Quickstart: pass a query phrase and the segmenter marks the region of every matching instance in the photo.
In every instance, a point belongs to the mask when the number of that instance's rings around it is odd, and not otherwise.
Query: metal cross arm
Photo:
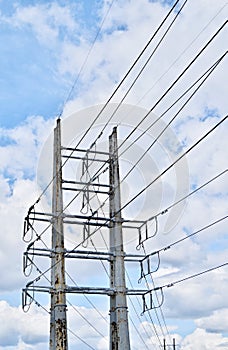
[[[96,151],[85,149],[72,148],[68,147],[61,147],[61,150],[65,150],[77,152],[87,153],[96,154],[104,155],[109,156],[110,154],[109,152],[105,152],[96,150]]]
[[[154,309],[160,308],[162,305],[164,301],[164,296],[163,289],[160,287],[158,287],[148,291],[142,295],[143,305],[143,309],[142,314],[143,314],[147,311]],[[159,300],[157,295],[157,291],[159,291],[161,296],[160,295],[160,300]],[[156,302],[154,302],[155,296],[156,298]]]
[[[65,180],[63,178],[62,183],[69,184],[82,185],[80,186],[86,185],[84,186],[89,186],[91,185],[95,187],[101,187],[110,188],[112,187],[108,184],[95,183],[91,181],[87,182],[67,180]]]
[[[67,286],[66,288],[66,292],[68,293],[85,294],[110,295],[108,296],[115,295],[115,290],[111,288],[92,287],[71,287]]]

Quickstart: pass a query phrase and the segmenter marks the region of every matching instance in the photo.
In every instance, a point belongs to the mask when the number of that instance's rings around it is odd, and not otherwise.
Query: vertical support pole
[[[110,201],[110,215],[111,221],[110,226],[110,250],[113,254],[113,258],[110,264],[110,287],[115,289],[116,293],[110,297],[110,350],[130,350],[130,345],[128,321],[128,315],[126,295],[125,270],[124,263],[124,254],[122,230],[121,205],[120,189],[119,166],[117,148],[118,148],[117,141],[117,128],[115,127],[109,139],[110,165],[110,184],[111,188]]]
[[[63,209],[62,186],[62,173],[61,150],[61,126],[60,119],[58,119],[56,128],[54,130],[54,146],[53,183],[52,206],[53,219],[52,228],[52,257],[51,262],[52,266],[51,275],[51,282],[52,286],[51,301],[50,331],[50,350],[67,350],[68,347],[67,342],[67,332],[66,309],[65,280],[65,259],[63,223]]]
[[[175,350],[176,349],[175,338],[173,338],[173,350]]]
[[[163,342],[164,350],[166,350],[166,339],[164,337]]]

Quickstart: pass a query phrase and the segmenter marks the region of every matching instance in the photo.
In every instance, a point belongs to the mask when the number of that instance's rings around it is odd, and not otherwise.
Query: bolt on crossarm
[[[110,227],[110,252],[114,255],[110,263],[110,287],[115,290],[115,294],[110,297],[110,350],[130,350],[129,328],[128,323],[128,314],[126,292],[125,272],[124,261],[124,254],[122,228],[121,205],[120,189],[119,166],[117,148],[118,148],[117,141],[117,128],[115,127],[109,138],[110,166],[110,186],[111,190],[110,197],[110,216],[111,220]]]
[[[53,179],[52,210],[53,217],[52,230],[52,256],[51,263],[52,267],[51,274],[51,294],[50,339],[50,350],[68,350],[67,337],[66,301],[65,288],[66,290],[65,281],[65,258],[63,220],[63,209],[62,186],[62,173],[61,150],[61,122],[58,118],[56,127],[54,130]]]

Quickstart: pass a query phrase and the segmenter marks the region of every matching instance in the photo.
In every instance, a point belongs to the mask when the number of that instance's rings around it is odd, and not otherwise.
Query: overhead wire
[[[70,90],[69,91],[61,109],[60,114],[59,112],[58,118],[62,117],[63,111],[67,103],[70,99],[77,83],[78,83],[79,79],[84,68],[93,49],[98,38],[100,34],[104,24],[110,12],[112,7],[115,0],[112,0],[104,17],[94,38],[90,47],[84,60],[78,73],[77,74],[76,78],[75,78]]]
[[[112,7],[115,0],[112,0],[104,17],[99,28],[91,45],[83,63],[76,77],[68,94],[58,115],[58,119],[61,118],[64,109],[67,103],[70,99],[77,83],[82,72],[94,47],[97,40],[100,34],[104,24],[110,12]],[[40,203],[39,202],[41,198],[50,186],[52,183],[56,175],[52,178],[52,179],[47,185],[41,193],[37,200],[35,201],[34,205],[38,203]],[[67,161],[67,159],[64,164],[61,166],[63,167]]]
[[[222,61],[224,59],[228,52],[226,51],[217,61],[198,78],[190,87],[186,89],[182,95],[173,102],[171,106],[166,109],[163,113],[144,130],[143,133],[138,136],[127,148],[123,150],[119,156],[120,157],[133,145],[153,126],[173,107],[176,103],[180,101],[182,97],[186,95],[204,76],[206,76],[190,96],[184,103],[169,122],[163,129],[156,138],[144,152],[124,176],[121,180],[120,185],[126,179],[148,152],[154,145],[179,114],[197,92],[203,84],[217,67]],[[99,170],[100,171],[101,167]]]
[[[159,309],[162,317],[163,322],[165,326],[167,334],[168,334],[170,339],[171,339],[170,332],[169,334],[168,330],[164,316],[162,309],[162,305],[160,305],[158,309]],[[158,315],[157,308],[155,308],[155,313],[159,323],[164,339],[165,338],[165,334],[161,325]],[[149,284],[147,280],[146,276],[144,276],[144,281],[145,279],[146,286],[148,290],[150,289],[149,286]],[[153,278],[151,273],[150,276],[153,286],[155,287],[154,279]],[[144,252],[145,256],[146,255],[146,251],[143,243],[142,245]],[[158,300],[157,291],[155,290],[156,299]]]
[[[187,71],[191,66],[198,58],[208,46],[211,43],[224,27],[227,23],[227,20],[216,32],[209,40],[193,59],[182,72],[178,77],[169,87],[163,95],[157,101],[153,106],[139,122],[127,136],[118,147],[117,152],[123,145],[150,114],[160,102],[173,87],[179,80]],[[199,79],[200,79],[206,74],[212,70],[213,71],[226,55],[227,53],[226,51]],[[163,114],[167,112],[174,104],[178,102],[180,98],[182,98],[188,91],[187,89],[186,92],[169,107]],[[132,145],[147,132],[145,130],[139,137],[130,144]],[[161,117],[160,117],[156,119],[154,123],[158,121]],[[103,167],[103,165],[99,168],[99,172]],[[193,87],[198,81],[198,80],[193,84],[192,83]],[[152,122],[151,128],[154,124]],[[125,150],[121,153],[122,155],[125,151]],[[189,89],[193,88],[191,86]],[[126,149],[129,149],[129,145],[128,148]]]
[[[185,277],[173,282],[166,284],[162,286],[156,287],[155,289],[151,289],[150,292],[156,290],[162,289],[166,287],[169,288],[174,286],[175,285],[188,280],[198,277],[202,275],[216,270],[226,266],[228,265],[228,262],[221,264],[217,266],[204,270],[198,273],[193,274],[189,276]]]
[[[120,212],[132,202],[154,183],[161,177],[169,170],[179,161],[185,156],[213,131],[221,124],[226,120],[227,116],[226,116],[219,122],[202,137],[195,143],[186,151],[179,157],[169,166],[160,174],[153,180],[140,191],[129,201],[124,205],[121,207]],[[176,205],[201,189],[205,186],[213,181],[227,172],[227,169],[215,176],[215,177],[208,181],[197,189],[193,191],[189,194],[185,196],[173,204],[156,215],[155,214],[156,217],[166,212],[174,206]],[[95,230],[91,235],[96,232]]]
[[[199,191],[203,188],[211,183],[217,179],[221,176],[225,174],[228,170],[228,169],[225,169],[225,170],[215,176],[203,184],[198,187],[188,194],[167,207],[163,210],[156,214],[154,215],[157,217],[161,215],[163,215],[169,211],[170,209],[178,204],[188,198],[192,195]],[[43,273],[42,274],[42,275],[45,274],[50,271],[51,268],[55,266],[56,265],[53,265],[47,270]],[[80,242],[80,244],[74,247],[71,251],[72,252],[76,249],[82,244]],[[91,235],[92,236],[95,232],[92,232]],[[40,276],[41,278],[41,275]]]
[[[167,325],[163,311],[162,306],[161,304],[159,308],[158,308],[160,311],[163,322],[166,330],[166,334],[168,335],[170,342],[171,340],[171,336],[169,331]],[[152,274],[150,274],[151,280],[154,287],[155,287],[155,284]],[[146,281],[147,289],[149,285],[147,281]],[[156,292],[155,295],[156,293],[156,298],[158,302],[158,297]],[[157,313],[157,309],[155,309],[156,314]],[[165,339],[165,336],[163,332],[164,337]],[[146,280],[146,276],[145,279]],[[144,245],[143,246],[144,248]]]
[[[68,327],[67,326],[67,330],[72,334],[79,340],[90,348],[94,350],[97,350],[91,346],[84,340],[80,337]],[[32,297],[30,296],[37,306],[42,308],[44,311],[50,315],[50,312],[39,302],[34,298],[34,296]],[[46,276],[44,277],[48,280]],[[87,322],[88,324],[88,321]]]
[[[190,63],[182,72],[179,76],[174,82],[166,91],[162,96],[154,105],[150,110],[143,118],[138,124],[137,127],[135,127],[125,139],[122,143],[118,148],[119,149],[123,144],[132,134],[142,122],[146,119],[149,114],[161,100],[175,84],[180,78],[195,61],[206,48],[214,39],[219,33],[223,28],[226,25],[227,21],[217,30],[217,31],[210,39],[206,44],[195,57]],[[49,187],[52,182],[54,178],[53,178],[51,182],[49,183],[44,191]],[[36,202],[35,203],[35,204],[38,203],[41,197],[42,196],[40,196]],[[137,61],[141,56],[139,55],[135,62],[137,63]],[[67,207],[71,204],[74,199],[67,205]],[[146,46],[147,47],[148,46],[150,41],[149,41]],[[63,167],[65,163],[61,166],[61,168]],[[131,68],[130,67],[129,74],[131,70]],[[41,195],[42,195],[44,193],[43,191]],[[177,0],[177,2],[175,4],[179,2]],[[154,33],[157,33],[158,29],[157,31]],[[153,37],[154,36],[152,36],[151,41]],[[78,192],[78,194],[76,196],[80,194]],[[143,50],[141,53],[141,55],[143,51],[144,52]],[[76,145],[75,149],[77,147]]]
[[[129,300],[134,311],[139,320],[140,323],[141,321],[141,320],[139,316],[135,306],[132,300],[131,299],[130,297]],[[149,335],[143,323],[141,323],[142,327],[148,338],[149,340]],[[135,329],[136,330],[139,332],[136,333],[139,333],[139,336],[142,337],[138,330],[138,329],[136,326]],[[149,349],[145,342],[143,338],[142,338],[147,349],[149,350]],[[129,316],[131,320],[130,314],[129,312]]]
[[[171,120],[166,126],[160,136],[160,134],[159,134],[154,142],[158,141],[157,140],[168,127],[175,119],[196,93],[204,83],[227,55],[228,51],[226,51],[198,78],[168,107],[164,112],[143,131],[129,146],[120,153],[120,157],[121,156],[136,142],[149,130],[168,112],[189,92],[190,92],[193,87],[202,80],[202,81],[197,87],[187,100],[184,103]],[[148,151],[153,145],[153,144],[149,147]],[[204,78],[203,80],[201,79]]]
[[[221,176],[225,174],[228,170],[228,169],[225,169],[225,170],[221,172],[203,184],[195,189],[185,196],[175,202],[157,214],[156,213],[156,217],[157,217],[166,213],[173,207],[180,203],[206,186],[217,179]]]
[[[145,155],[152,147],[158,139],[168,127],[171,123],[181,111],[199,89],[206,80],[214,70],[221,62],[224,58],[226,56],[227,52],[225,52],[209,69],[204,72],[202,76],[193,83],[176,101],[159,117],[148,127],[146,131],[145,131],[132,143],[131,144],[128,148],[121,153],[121,155],[132,145],[151,127],[175,104],[191,89],[194,85],[206,75],[206,76],[196,89],[178,111],[155,140],[143,154],[124,177],[121,181],[121,183],[125,180],[128,175],[130,174],[140,161]],[[68,204],[64,209],[65,210],[76,198],[80,193],[79,191]],[[96,172],[95,176],[98,174],[101,169],[101,168]]]
[[[131,203],[154,183],[161,177],[169,170],[179,161],[185,156],[192,151],[195,147],[212,133],[218,127],[227,119],[228,115],[227,115],[223,118],[216,124],[197,141],[187,150],[164,170],[148,184],[133,197],[125,204],[119,209],[119,212],[123,210],[125,208]],[[78,248],[83,242],[83,239],[81,242],[74,247],[71,251],[72,252]],[[53,265],[45,271],[44,274],[51,270],[55,265]],[[97,229],[90,234],[90,238],[96,231],[97,233]]]
[[[86,296],[87,295],[83,293],[84,298],[88,301],[88,302],[96,311],[103,320],[107,323],[108,323],[107,320],[102,314],[92,301]],[[69,273],[66,270],[66,274],[69,278],[74,284],[77,288],[78,286],[78,285]]]
[[[141,190],[134,196],[125,204],[124,204],[120,210],[120,211],[127,207],[130,203],[131,203],[139,196],[143,193],[153,184],[169,170],[176,164],[185,156],[188,154],[201,142],[211,133],[223,123],[227,119],[228,115],[222,118],[222,119],[197,141],[180,156],[156,177],[150,182]]]
[[[140,59],[160,30],[180,0],[176,0],[176,1],[168,13],[162,21],[140,53],[135,60],[129,69],[108,99],[100,111],[89,126],[80,139],[74,149],[69,156],[62,165],[61,169],[62,168],[76,149],[81,143],[98,119],[114,96],[123,83],[129,75]],[[51,181],[50,181],[41,193],[39,197],[35,202],[34,205],[38,203],[39,202],[41,198],[50,186],[54,180],[54,175]]]
[[[71,302],[67,299],[67,303],[79,314],[81,318],[85,320],[94,330],[97,333],[101,336],[105,338],[105,336],[92,324],[91,323],[80,311],[75,308]],[[90,304],[93,308],[106,323],[107,321],[107,320],[96,307],[85,294],[83,294],[86,299]],[[66,270],[65,272],[66,274],[77,287],[77,284],[69,274]],[[36,264],[32,261],[33,264],[36,268],[38,272],[42,274],[42,272]],[[50,279],[45,275],[43,275],[44,278],[50,283],[51,283]],[[41,305],[40,305],[41,307],[43,306]],[[43,308],[45,309],[44,306]]]
[[[72,335],[83,343],[88,347],[93,350],[98,350],[96,349],[90,345],[83,339],[76,334],[76,333],[71,330],[72,329],[67,328],[67,329]]]
[[[218,219],[194,232],[171,243],[167,246],[155,251],[155,252],[148,254],[146,254],[146,257],[148,257],[159,253],[163,251],[166,251],[172,247],[194,236],[210,228],[219,223],[220,223],[228,218],[228,215],[227,215],[223,217],[219,219]]]
[[[145,314],[144,315],[144,316],[146,320],[150,325],[150,327],[155,336],[158,340],[158,341],[161,345],[161,342],[153,320],[149,312],[150,323],[149,323],[147,318]],[[140,317],[133,302],[132,301],[130,296],[129,295],[129,300],[137,317],[141,323]],[[132,289],[134,289],[133,285],[130,278],[129,273],[128,274],[127,269],[125,269],[125,272],[128,280]],[[145,327],[143,323],[142,322],[142,327],[148,338],[150,338],[146,328]],[[141,307],[141,305],[138,297],[137,295],[133,297],[135,297],[140,307]]]
[[[141,340],[147,350],[150,350],[147,345],[144,339],[140,333],[137,327],[134,322],[132,317],[131,317],[129,313],[129,316],[128,316],[130,320],[130,321],[132,324],[134,328],[136,333],[137,333],[138,336]]]
[[[169,337],[171,340],[171,337],[168,329],[167,326],[162,310],[162,308],[160,308],[162,316],[163,321],[166,331],[166,333]],[[134,304],[129,296],[129,299],[134,310],[136,314],[140,321],[140,318]],[[132,289],[134,289],[133,285],[130,279],[130,277],[126,269],[126,275],[128,279]],[[137,295],[135,296],[138,303],[139,307],[141,307],[141,304]],[[145,334],[146,332],[149,339],[149,336],[146,329],[145,328],[143,324],[142,325],[143,329],[144,327]],[[142,315],[144,316],[147,322],[148,322],[146,315],[147,314]],[[141,313],[140,316],[142,316]],[[152,322],[151,322],[152,324],[154,323]],[[164,334],[163,331],[162,333]],[[156,333],[155,334],[156,336]]]
[[[138,105],[158,83],[170,70],[179,60],[187,51],[192,45],[200,36],[208,27],[213,21],[223,10],[228,4],[228,3],[227,3],[223,5],[219,10],[210,20],[197,35],[187,46],[180,54],[172,63],[162,75],[158,78],[150,89],[137,101],[136,105]]]
[[[127,173],[121,181],[122,182],[126,179],[133,170],[139,163],[154,145],[167,129],[180,113],[192,98],[197,92],[203,84],[212,73],[217,66],[225,56],[228,53],[226,52],[221,58],[221,59],[214,64],[212,69],[211,69],[203,80],[197,87],[184,103],[180,108],[174,115],[172,118],[163,129],[155,139],[150,145],[144,152],[132,167]]]
[[[175,283],[179,283],[181,281],[175,282]],[[211,271],[211,269],[207,271]],[[191,192],[194,193],[195,191]],[[187,153],[189,152],[189,149]],[[127,205],[130,203],[127,203]],[[221,266],[224,266],[224,265],[221,265]],[[197,144],[198,144],[198,141]],[[227,265],[225,264],[225,265]],[[192,278],[194,278],[192,277]],[[226,118],[226,117],[225,117]],[[170,168],[170,167],[169,167]],[[205,272],[204,273],[205,273]],[[196,275],[195,275],[196,276]],[[189,278],[190,278],[190,277]],[[88,344],[87,345],[88,345]]]
[[[183,75],[187,70],[212,41],[214,39],[227,23],[227,20],[212,37],[207,43],[200,51],[191,62],[184,70],[174,82],[166,91],[162,96],[155,104],[151,109],[138,124],[130,133],[125,139],[119,147],[120,148],[123,144],[132,134],[137,128],[146,118],[149,114],[157,105],[176,83]],[[142,51],[134,63],[125,76],[122,80],[123,82],[133,68],[136,63],[137,63],[141,56],[149,45],[152,40],[159,30],[172,11],[172,9],[176,6],[179,1],[176,1],[172,8],[167,15],[147,44]],[[48,184],[34,205],[38,203],[39,202],[42,195],[43,195],[54,179],[53,177],[51,181],[49,184]],[[99,117],[99,113],[98,115],[93,122],[93,124],[97,121],[95,120]],[[104,108],[106,107],[109,102],[109,101],[105,104]],[[61,166],[63,167],[67,160],[66,160],[64,164]],[[81,139],[78,144],[83,140]],[[100,112],[104,111],[102,109]],[[71,157],[69,156],[68,160]],[[76,149],[78,145],[75,147]],[[121,82],[120,85],[122,84]],[[87,131],[89,130],[88,128]]]
[[[207,42],[203,47],[191,61],[184,69],[174,81],[166,90],[162,95],[150,109],[146,114],[141,120],[133,129],[128,135],[122,142],[119,146],[118,148],[121,148],[123,145],[137,129],[146,119],[150,114],[157,106],[162,100],[176,84],[184,75],[188,70],[194,63],[199,57],[206,49],[216,37],[223,29],[227,23],[228,21],[227,19],[222,25],[213,35]]]
[[[99,135],[103,133],[106,128],[112,119],[113,117],[119,109],[125,99],[129,93],[132,89],[136,82],[143,72],[152,58],[164,39],[165,39],[165,37],[168,33],[174,23],[178,17],[182,10],[186,4],[188,0],[185,0],[181,7],[176,14],[174,18],[170,24],[154,49],[143,65],[139,72],[136,76],[119,103],[110,116],[103,127]],[[98,136],[95,142],[99,139],[100,136]]]
[[[168,13],[162,21],[151,37],[138,56],[122,79],[108,99],[97,115],[92,122],[89,127],[78,142],[75,147],[76,149],[88,133],[89,131],[98,119],[114,96],[123,83],[136,65],[145,52],[164,24],[180,0],[176,0],[176,1]]]
[[[67,299],[68,306],[69,304],[75,312],[90,326],[95,332],[103,338],[105,338],[104,334],[99,331],[84,315],[68,300],[70,299]]]

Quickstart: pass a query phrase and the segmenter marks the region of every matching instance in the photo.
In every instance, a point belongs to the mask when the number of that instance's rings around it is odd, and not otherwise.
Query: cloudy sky
[[[82,142],[83,148],[88,148],[104,127],[104,132],[97,142],[97,149],[108,149],[108,137],[113,126],[118,125],[119,145],[132,133],[119,150],[122,182],[123,218],[147,220],[214,178],[211,182],[163,215],[158,215],[157,235],[145,242],[146,254],[160,250],[160,268],[139,285],[140,269],[138,263],[126,263],[126,279],[128,288],[163,287],[164,301],[161,307],[141,315],[143,304],[141,298],[132,297],[128,299],[131,349],[161,349],[164,337],[168,346],[175,337],[178,349],[189,350],[228,349],[227,266],[175,284],[185,278],[227,263],[227,166],[228,128],[226,119],[174,166],[155,182],[155,178],[226,116],[227,110],[227,37],[227,25],[222,26],[227,19],[228,5],[227,0],[189,0],[185,2],[180,0],[177,6],[112,99],[112,105],[105,109]],[[0,350],[40,350],[48,347],[49,325],[48,295],[34,294],[38,305],[32,304],[28,313],[23,313],[21,305],[21,289],[43,271],[48,270],[49,262],[47,258],[35,259],[33,271],[28,279],[23,275],[22,258],[27,246],[22,239],[23,221],[30,206],[37,200],[52,176],[51,161],[52,132],[57,116],[62,116],[63,145],[75,146],[152,36],[173,5],[173,0],[55,0],[28,0],[14,1],[0,0],[0,77],[1,81],[0,106],[0,214],[1,220],[0,245],[1,278],[0,289]],[[74,296],[68,295],[69,349],[108,349],[108,299],[104,296]],[[72,285],[108,286],[107,264],[76,261],[67,263],[67,284]],[[138,229],[124,229],[127,252],[144,253],[143,249],[137,251]],[[70,250],[82,240],[81,229],[66,226],[66,245]],[[108,232],[104,229],[89,242],[89,248],[106,249]],[[80,166],[69,162],[64,169],[64,176],[84,179]],[[35,211],[50,211],[50,187],[43,195]],[[46,230],[36,248],[50,243],[50,229]],[[212,226],[167,249],[162,249],[211,224]],[[66,208],[70,214],[81,207],[79,201]],[[95,210],[105,197],[90,201]],[[161,294],[152,292],[157,307],[161,301]],[[151,260],[151,271],[157,268],[157,254]],[[189,65],[212,37],[213,39],[190,67]],[[151,234],[155,231],[154,221],[150,221],[147,228]],[[161,97],[179,76],[181,77],[159,103]],[[193,85],[191,89],[166,113],[167,109]],[[42,232],[46,225],[37,223],[37,232]],[[72,197],[67,193],[64,197],[65,206]],[[159,42],[174,19],[173,24],[157,48]],[[108,210],[107,205],[98,211],[102,215]],[[141,74],[128,94],[129,89],[141,70]],[[123,104],[116,114],[115,109],[123,99]],[[41,277],[40,284],[47,285],[48,281]],[[90,172],[98,170],[92,163]],[[100,181],[108,181],[104,173]],[[151,127],[152,123],[161,116],[163,117]],[[152,112],[140,122],[151,108]],[[140,196],[136,195],[147,186]],[[189,98],[188,103],[179,111]],[[127,175],[137,162],[136,167]],[[145,156],[139,161],[146,150]]]

